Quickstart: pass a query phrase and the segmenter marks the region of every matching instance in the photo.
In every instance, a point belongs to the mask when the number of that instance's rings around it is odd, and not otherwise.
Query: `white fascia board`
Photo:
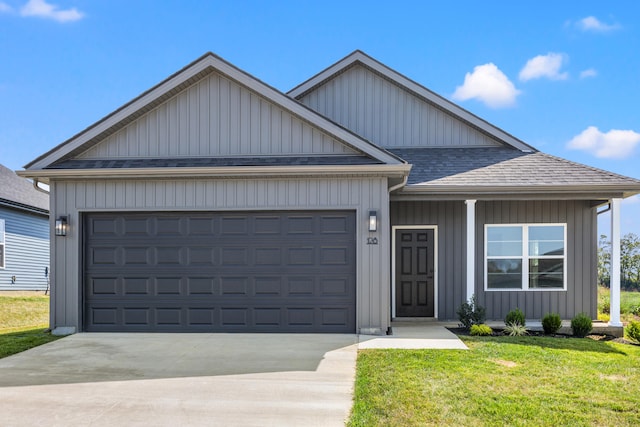
[[[349,67],[355,62],[359,62],[418,95],[433,104],[468,123],[473,126],[507,144],[524,152],[536,152],[536,149],[452,102],[397,72],[360,51],[356,51],[300,85],[291,90],[287,94],[295,99],[343,70]]]
[[[480,195],[485,194],[585,194],[619,193],[624,194],[624,198],[632,196],[640,193],[640,186],[636,185],[623,185],[607,184],[603,185],[593,184],[556,186],[552,185],[522,186],[446,186],[416,185],[414,184],[404,187],[399,194],[434,194],[438,193],[453,194],[476,194]]]
[[[37,178],[46,183],[50,179],[96,179],[108,178],[112,179],[133,178],[145,179],[162,178],[182,178],[205,177],[220,178],[295,177],[358,176],[371,176],[402,177],[409,173],[410,165],[342,165],[338,166],[288,166],[284,167],[274,166],[237,166],[204,168],[200,167],[170,168],[145,168],[97,169],[47,169],[19,171],[19,175],[26,178]]]
[[[401,164],[405,162],[391,153],[374,145],[334,123],[275,89],[213,54],[209,53],[203,57],[167,79],[118,110],[74,137],[27,165],[28,169],[42,169],[52,164],[83,145],[160,97],[208,68],[215,70],[253,91],[263,96],[270,101],[289,111],[303,120],[317,127],[322,131],[349,146],[387,164]]]

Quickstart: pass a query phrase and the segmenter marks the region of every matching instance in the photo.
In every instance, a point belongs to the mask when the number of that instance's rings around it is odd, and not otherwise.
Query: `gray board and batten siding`
[[[480,304],[487,308],[487,319],[502,320],[509,310],[521,308],[528,319],[539,319],[550,311],[558,313],[565,319],[574,317],[577,313],[584,312],[595,318],[596,314],[597,296],[595,291],[597,279],[596,262],[596,248],[590,244],[596,239],[597,229],[596,212],[589,201],[550,200],[546,201],[478,201],[476,205],[476,279],[475,290]],[[567,290],[551,291],[484,291],[484,224],[567,223],[567,260],[565,273],[567,277]],[[410,201],[392,201],[390,210],[392,226],[431,225],[437,226],[438,246],[438,292],[437,317],[442,320],[457,320],[457,310],[466,297],[466,207],[463,201],[428,202]]]
[[[389,223],[387,179],[383,177],[343,178],[247,179],[230,179],[100,180],[64,181],[52,180],[52,211],[69,214],[70,230],[66,238],[55,238],[52,263],[58,269],[54,280],[60,284],[52,296],[51,327],[70,326],[82,330],[83,281],[79,273],[83,267],[78,257],[64,256],[70,253],[81,253],[83,249],[82,217],[105,212],[132,212],[156,215],[167,212],[200,212],[229,213],[276,211],[280,212],[313,211],[350,211],[355,213],[355,293],[356,297],[355,331],[382,333],[389,327],[390,315],[389,311],[390,299],[388,281],[390,270],[388,257],[390,241],[380,232],[377,245],[367,245],[367,237],[371,235],[367,228],[368,213],[372,208],[378,212],[380,230],[390,229]]]
[[[204,157],[323,155],[341,155],[358,153],[253,91],[216,72],[211,72],[207,76],[128,124],[76,157],[82,159]]]
[[[414,147],[448,147],[452,146],[475,147],[493,147],[505,145],[493,138],[469,125],[433,104],[360,64],[356,64],[302,96],[299,100],[304,104],[380,146],[387,148]]]
[[[48,215],[0,206],[0,219],[4,220],[5,242],[4,246],[5,258],[5,267],[0,269],[0,290],[37,290],[42,291],[47,289],[48,278],[45,274],[45,269],[49,270],[49,241],[50,231]],[[11,279],[15,276],[15,282]]]

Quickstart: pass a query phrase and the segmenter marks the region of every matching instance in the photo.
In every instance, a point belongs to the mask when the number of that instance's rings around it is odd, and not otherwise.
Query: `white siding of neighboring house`
[[[405,89],[393,83],[361,65],[355,65],[301,97],[300,101],[306,105],[371,141],[386,148],[414,147],[489,146],[503,146],[499,142]]]
[[[49,267],[49,242],[50,230],[47,216],[34,214],[4,207],[0,207],[0,217],[5,223],[5,268],[0,268],[0,290],[45,290],[47,286],[47,279],[45,275],[45,267]],[[11,279],[14,275],[16,279],[14,284]]]
[[[79,316],[82,266],[78,255],[82,252],[81,213],[105,211],[179,211],[290,210],[355,210],[357,220],[357,258],[356,283],[357,303],[356,326],[359,331],[362,327],[367,332],[386,332],[390,322],[389,301],[390,296],[389,265],[390,242],[386,232],[390,227],[387,179],[383,177],[343,178],[252,179],[240,180],[230,179],[126,180],[53,181],[51,189],[51,216],[69,215],[70,232],[67,237],[57,237],[52,242],[55,293],[52,297],[51,327],[70,326],[81,327]],[[368,215],[370,209],[378,210],[379,224],[378,232],[372,235],[367,231]],[[366,245],[366,238],[373,235],[378,238],[379,245]]]
[[[252,156],[287,155],[332,155],[355,154],[354,150],[338,142],[285,110],[228,78],[214,72],[207,75],[203,78],[78,156],[76,158],[99,159],[138,158]]]

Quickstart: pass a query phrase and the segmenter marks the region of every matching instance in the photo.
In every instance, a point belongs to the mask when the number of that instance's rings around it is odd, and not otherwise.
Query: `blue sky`
[[[640,1],[450,1],[446,2],[248,1],[0,0],[0,163],[18,171],[29,161],[80,131],[210,50],[278,89],[285,92],[358,48],[394,69],[541,150],[565,158],[640,179]],[[640,234],[640,196],[623,202],[622,231]],[[601,232],[608,232],[603,214]]]

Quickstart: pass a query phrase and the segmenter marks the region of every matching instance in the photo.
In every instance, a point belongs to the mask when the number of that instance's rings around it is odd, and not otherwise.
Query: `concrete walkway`
[[[392,335],[382,336],[370,336],[360,335],[358,349],[453,349],[468,350],[467,346],[454,334],[443,326],[427,322],[392,322]]]

